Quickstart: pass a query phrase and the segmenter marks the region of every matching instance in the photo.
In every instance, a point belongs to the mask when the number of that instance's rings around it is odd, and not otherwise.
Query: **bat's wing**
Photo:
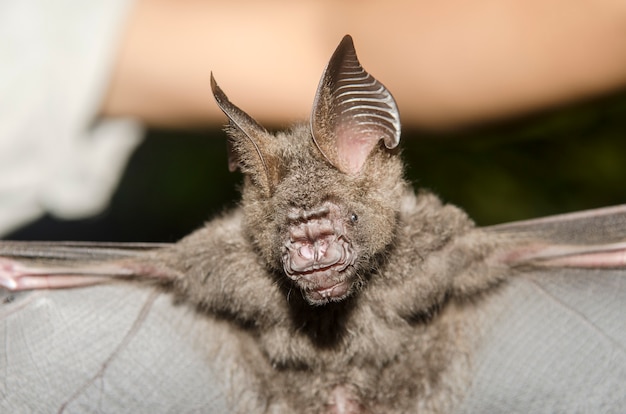
[[[4,294],[0,310],[0,373],[0,412],[38,411],[100,412],[224,412],[227,406],[243,404],[246,389],[232,349],[238,342],[228,327],[183,305],[177,305],[157,287],[140,287],[132,282],[64,290],[42,290]],[[474,380],[460,411],[464,413],[623,412],[626,405],[626,273],[619,261],[620,244],[626,237],[626,206],[592,212],[491,227],[483,230],[535,242],[521,244],[506,257],[515,269],[515,276],[485,299],[476,311],[485,333],[474,357]],[[50,249],[69,250],[46,258],[60,265],[74,263],[114,262],[144,255],[144,247],[128,249],[111,246],[101,250],[90,246],[57,246]],[[30,253],[5,243],[1,255],[15,263],[24,263]],[[609,261],[576,263],[582,258],[600,259],[608,253]],[[52,251],[40,245],[38,259],[43,251]]]
[[[78,413],[93,412],[112,413],[227,412],[226,406],[246,406],[246,381],[236,369],[237,341],[228,324],[210,318],[185,304],[176,304],[174,298],[157,285],[128,281],[121,283],[98,284],[85,288],[20,291],[0,290],[0,412],[55,412]],[[20,266],[35,274],[32,280],[67,280],[68,275],[77,279],[99,277],[114,281],[107,272],[123,276],[129,259],[131,263],[153,249],[168,246],[147,244],[37,243],[0,242],[0,255],[5,264]],[[141,279],[141,269],[134,269]],[[149,269],[147,278],[154,277]],[[48,276],[36,273],[43,270]]]
[[[626,238],[626,205],[609,208],[489,227],[484,230],[536,241],[529,244],[520,243],[519,248],[512,250],[506,260],[514,267],[514,274],[509,281],[485,300],[481,313],[485,334],[475,359],[473,384],[462,412],[515,413],[626,413],[626,269],[624,257],[624,242]]]
[[[121,243],[99,242],[34,242],[0,241],[0,287],[13,291],[36,289],[73,287],[110,282],[113,278],[135,278],[169,280],[176,278],[176,272],[161,265],[151,265],[149,253],[172,246],[164,243]]]
[[[162,294],[158,289],[142,287],[130,283],[61,290],[42,290],[18,293],[0,305],[0,370],[0,412],[58,412],[75,413],[98,412],[106,413],[225,412],[228,369],[217,345],[227,332],[210,319],[197,315],[188,306],[175,306],[170,295]],[[207,352],[215,352],[216,360],[209,360]]]

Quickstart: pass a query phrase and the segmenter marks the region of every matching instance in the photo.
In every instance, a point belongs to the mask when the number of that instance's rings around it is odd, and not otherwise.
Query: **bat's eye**
[[[358,216],[354,213],[352,213],[350,217],[351,222],[356,223],[358,220]]]

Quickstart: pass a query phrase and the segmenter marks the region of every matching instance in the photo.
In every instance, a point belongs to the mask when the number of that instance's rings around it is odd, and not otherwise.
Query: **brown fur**
[[[205,311],[230,321],[240,344],[232,351],[253,380],[258,406],[241,408],[245,411],[332,413],[369,412],[447,412],[460,400],[467,385],[471,351],[479,337],[477,320],[467,300],[504,280],[504,268],[488,261],[501,242],[497,236],[483,237],[470,219],[456,207],[443,205],[434,195],[424,192],[416,195],[403,177],[403,165],[398,153],[399,125],[395,103],[386,88],[360,67],[350,39],[346,37],[333,56],[320,82],[311,125],[298,125],[287,132],[271,134],[230,102],[212,78],[212,87],[218,103],[230,120],[229,132],[233,164],[244,172],[241,207],[211,222],[170,249],[154,254],[154,263],[182,276],[174,284],[179,296]],[[320,239],[339,247],[349,244],[347,259],[334,269],[305,266]],[[324,238],[316,239],[320,221],[308,223],[307,212],[331,215]],[[283,267],[295,254],[303,266],[288,278]],[[304,220],[302,240],[293,240],[293,211],[298,211],[295,220]],[[330,203],[333,213],[318,213]],[[334,283],[343,287],[335,292]],[[320,288],[313,294],[306,290]]]
[[[199,308],[203,316],[215,319],[210,340],[191,340],[228,385],[233,411],[245,413],[452,413],[468,388],[472,371],[472,356],[496,334],[489,331],[502,309],[497,289],[508,278],[528,270],[580,265],[613,269],[616,263],[623,265],[623,243],[602,244],[624,238],[625,207],[481,229],[460,210],[423,191],[416,194],[403,177],[403,165],[396,148],[401,130],[394,100],[384,86],[360,67],[350,38],[346,36],[331,59],[320,81],[310,125],[298,125],[288,132],[271,134],[229,101],[212,78],[214,97],[230,121],[231,168],[240,168],[245,176],[240,207],[210,222],[175,245],[146,251],[146,245],[34,244],[8,243],[1,263],[0,282],[14,290],[43,286],[63,287],[101,282],[111,276],[168,281],[180,299]],[[597,245],[560,245],[555,243],[581,237]],[[48,262],[23,263],[13,258],[47,258]],[[579,317],[577,310],[556,298],[559,306]],[[530,272],[532,287],[540,288]]]
[[[242,207],[214,220],[173,247],[166,256],[164,265],[186,275],[175,283],[181,297],[207,311],[233,321],[242,341],[257,349],[242,358],[246,370],[257,379],[260,412],[341,412],[331,402],[343,395],[347,408],[375,412],[446,412],[460,399],[468,381],[470,334],[476,330],[469,312],[460,312],[465,296],[483,290],[504,277],[498,271],[475,264],[496,246],[472,241],[472,234],[478,232],[469,218],[458,208],[444,205],[433,195],[425,192],[415,195],[402,177],[403,171],[400,157],[379,147],[358,176],[339,173],[317,150],[306,127],[297,125],[291,132],[276,134],[270,157],[280,164],[280,181],[273,183],[273,195],[268,197],[263,188],[248,177],[244,185]],[[313,307],[283,274],[280,264],[280,232],[285,230],[285,210],[290,205],[313,206],[329,198],[334,200],[347,212],[357,212],[359,219],[350,233],[360,257],[356,264],[359,280],[357,290],[346,301]],[[455,256],[455,260],[441,260],[442,256]]]

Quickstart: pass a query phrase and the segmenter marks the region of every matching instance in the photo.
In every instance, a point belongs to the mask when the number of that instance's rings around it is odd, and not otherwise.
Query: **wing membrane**
[[[120,243],[98,242],[42,242],[0,241],[0,287],[13,291],[36,289],[64,288],[98,284],[107,282],[116,277],[140,277],[164,279],[170,279],[173,274],[140,259],[153,250],[169,247],[169,244],[155,243]]]

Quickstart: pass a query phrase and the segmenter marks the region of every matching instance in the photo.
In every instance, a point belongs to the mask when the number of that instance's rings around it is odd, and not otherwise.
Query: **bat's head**
[[[335,51],[322,76],[315,99],[310,123],[296,126],[288,132],[271,134],[244,112],[231,103],[212,78],[212,87],[216,100],[229,119],[230,168],[241,168],[245,177],[242,197],[248,234],[262,257],[288,290],[298,287],[308,303],[318,305],[342,300],[358,290],[376,270],[376,264],[393,240],[402,193],[405,189],[402,163],[395,149],[399,143],[400,125],[396,104],[388,90],[362,68],[357,58],[351,38],[346,36]]]

